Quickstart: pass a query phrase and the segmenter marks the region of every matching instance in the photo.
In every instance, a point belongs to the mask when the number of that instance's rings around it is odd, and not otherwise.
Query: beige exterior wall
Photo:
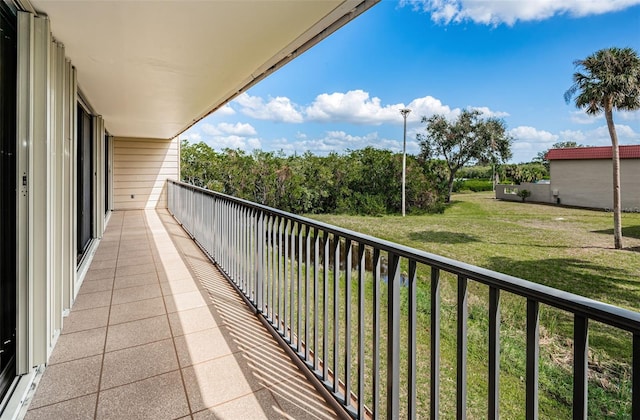
[[[114,137],[113,171],[113,210],[156,208],[167,206],[166,189],[166,179],[179,179],[179,144],[177,138],[172,140],[156,139],[124,138]]]
[[[609,209],[613,208],[612,161],[607,159],[591,159],[589,160],[553,160],[550,165],[552,189],[557,190],[560,203],[564,205]],[[621,179],[622,207],[623,211],[640,211],[640,159],[621,159]]]
[[[499,199],[513,201],[522,201],[522,198],[517,195],[518,190],[527,190],[531,193],[530,197],[526,198],[526,201],[531,202],[551,203],[555,203],[555,200],[552,195],[551,186],[547,184],[523,183],[519,185],[505,184],[500,184],[496,185],[496,198]]]

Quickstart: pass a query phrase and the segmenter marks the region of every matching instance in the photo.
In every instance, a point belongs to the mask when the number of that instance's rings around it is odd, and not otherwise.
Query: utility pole
[[[402,173],[402,216],[405,217],[406,207],[406,195],[405,191],[406,185],[406,127],[407,115],[412,111],[408,108],[404,108],[400,110],[400,112],[404,119],[403,144],[403,150]]]

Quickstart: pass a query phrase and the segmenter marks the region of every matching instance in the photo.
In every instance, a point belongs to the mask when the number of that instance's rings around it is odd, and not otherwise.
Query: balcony
[[[564,314],[560,318],[571,325],[571,411],[574,418],[587,418],[590,394],[589,335],[597,336],[601,328],[619,330],[620,341],[632,351],[628,401],[617,401],[620,411],[640,419],[640,314],[551,288],[378,239],[182,183],[168,181],[168,210],[114,212],[112,218],[33,400],[26,418],[47,418],[54,415],[83,414],[90,418],[178,418],[182,416],[226,418],[279,418],[287,415],[299,418],[436,418],[448,416],[499,419],[502,393],[521,394],[521,418],[536,419],[541,415],[541,367],[544,363],[540,336],[546,318],[540,313],[552,309]],[[521,383],[501,385],[501,345],[505,339],[513,339],[513,330],[501,338],[501,299],[521,299],[523,310],[522,352],[523,368]],[[440,349],[454,344],[454,360],[445,358]],[[485,374],[471,373],[470,365],[480,363]],[[481,318],[487,330],[473,329]]]
[[[186,417],[205,418],[335,418],[336,414],[305,377],[234,289],[165,209],[113,212],[71,313],[65,318],[63,329],[27,412],[26,419],[73,418],[119,419],[128,418],[171,419]]]

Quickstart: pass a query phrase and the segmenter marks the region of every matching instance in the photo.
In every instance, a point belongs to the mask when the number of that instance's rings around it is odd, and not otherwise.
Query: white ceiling
[[[53,37],[65,45],[66,55],[77,69],[79,87],[95,111],[105,119],[107,129],[112,135],[127,137],[172,138],[231,99],[239,92],[271,72],[274,65],[279,66],[326,35],[373,5],[379,0],[236,0],[130,1],[126,0],[82,1],[30,0],[38,13],[49,15]]]

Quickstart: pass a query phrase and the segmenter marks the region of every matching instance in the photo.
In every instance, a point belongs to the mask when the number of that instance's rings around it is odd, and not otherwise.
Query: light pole
[[[402,173],[402,216],[405,217],[405,203],[406,173],[406,124],[407,116],[412,110],[405,108],[400,110],[400,112],[404,119],[403,144],[403,150]]]

